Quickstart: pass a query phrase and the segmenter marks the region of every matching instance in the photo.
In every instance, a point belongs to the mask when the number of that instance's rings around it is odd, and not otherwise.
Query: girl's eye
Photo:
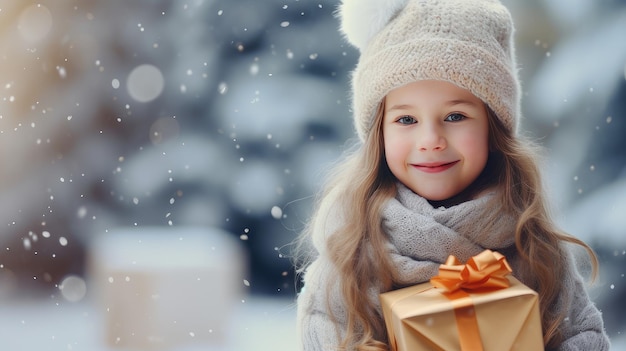
[[[463,120],[467,118],[464,115],[456,113],[454,113],[449,115],[445,118],[445,121],[454,122],[462,121]]]
[[[397,120],[398,123],[403,124],[412,124],[416,123],[416,119],[410,116],[403,116],[398,119]]]

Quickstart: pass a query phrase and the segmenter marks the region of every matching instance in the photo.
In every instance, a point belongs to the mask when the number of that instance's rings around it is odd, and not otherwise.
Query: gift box
[[[102,317],[102,338],[108,349],[143,350],[222,349],[229,341],[229,330],[235,308],[240,305],[245,293],[242,282],[244,275],[245,257],[239,243],[228,233],[215,228],[193,227],[156,227],[143,226],[131,228],[115,228],[94,239],[89,249],[88,263],[89,287],[93,289],[95,306]]]
[[[496,252],[486,251],[470,259],[466,265],[460,265],[453,255],[446,263],[440,267],[440,275],[425,283],[380,294],[380,299],[387,329],[390,348],[394,351],[411,351],[432,350],[451,351],[458,350],[465,351],[544,350],[537,293],[526,286],[509,274],[510,268],[504,257]]]

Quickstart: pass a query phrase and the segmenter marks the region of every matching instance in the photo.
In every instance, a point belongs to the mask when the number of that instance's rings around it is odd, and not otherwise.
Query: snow
[[[283,215],[282,209],[281,208],[277,206],[273,206],[271,209],[271,214],[274,219],[280,219]]]
[[[600,240],[602,240],[601,245],[614,248],[621,248],[626,249],[626,196],[616,196],[616,194],[621,194],[626,195],[626,177],[608,184],[576,203],[566,215],[563,226],[566,231],[590,243]]]
[[[271,209],[274,203],[278,203],[283,192],[281,185],[282,176],[281,171],[261,160],[252,160],[250,161],[244,161],[242,167],[234,174],[229,183],[229,189],[230,201],[243,212],[249,212],[258,215],[267,213],[267,209]]]
[[[35,43],[45,38],[49,33],[52,26],[52,15],[47,7],[40,4],[34,5],[34,4],[27,7],[20,13],[17,27],[21,36],[27,41],[30,42]]]
[[[63,279],[59,285],[59,290],[64,299],[71,302],[81,301],[85,296],[87,292],[87,286],[85,280],[78,276],[74,275],[69,275]]]
[[[601,23],[591,29],[583,27],[577,28],[576,35],[565,39],[556,47],[550,50],[550,58],[546,59],[533,80],[528,87],[529,94],[533,103],[528,105],[531,114],[540,116],[550,122],[558,117],[573,118],[580,116],[574,112],[582,100],[589,106],[604,106],[617,85],[624,80],[623,72],[626,59],[626,45],[616,45],[623,41],[623,36],[626,29],[626,8],[621,8],[604,18]],[[567,8],[574,7],[568,5],[562,7]]]
[[[103,333],[105,322],[103,314],[96,309],[94,301],[87,299],[76,302],[57,302],[53,299],[47,300],[22,300],[10,302],[0,301],[0,337],[3,349],[18,351],[36,350],[59,351],[78,350],[101,351],[128,350],[130,349],[108,344]],[[293,301],[266,297],[250,297],[230,311],[232,316],[227,335],[223,340],[207,340],[198,342],[192,330],[187,333],[187,340],[167,350],[176,351],[239,351],[244,350],[267,351],[292,351],[296,349],[295,308]]]
[[[228,85],[228,92],[224,94],[225,98],[221,110],[218,114],[221,127],[225,130],[232,130],[239,141],[252,143],[266,140],[268,135],[272,135],[272,140],[283,148],[291,149],[296,147],[306,135],[306,127],[312,123],[322,123],[332,121],[333,115],[329,99],[334,90],[335,85],[322,79],[304,75],[281,75],[251,78],[247,74],[242,77],[236,76]],[[294,89],[294,87],[307,87],[307,89]]]
[[[154,227],[143,227],[136,228],[116,228],[109,231],[106,236],[96,237],[90,245],[90,252],[92,256],[92,263],[103,269],[118,272],[122,270],[131,271],[147,271],[154,272],[177,269],[219,268],[226,271],[227,267],[222,264],[226,261],[231,261],[232,274],[240,274],[244,258],[238,243],[227,233],[219,229],[187,226],[174,228]]]
[[[143,64],[134,68],[130,73],[127,79],[126,85],[129,95],[138,102],[148,102],[157,98],[163,90],[165,84],[163,75],[158,67],[148,64]]]
[[[129,197],[143,197],[149,194],[153,194],[168,186],[172,178],[179,182],[203,184],[207,186],[213,186],[227,184],[233,171],[233,162],[229,162],[236,156],[231,150],[225,148],[214,141],[197,133],[188,133],[182,139],[167,140],[154,147],[133,154],[119,163],[120,170],[119,176],[115,177],[113,186],[116,191]]]

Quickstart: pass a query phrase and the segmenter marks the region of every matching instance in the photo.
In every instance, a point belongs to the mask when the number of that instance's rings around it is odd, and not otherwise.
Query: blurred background
[[[0,1],[0,345],[12,350],[206,349],[211,345],[217,350],[293,350],[295,342],[295,297],[297,286],[289,255],[290,245],[305,224],[325,171],[354,139],[350,109],[349,76],[359,54],[339,36],[335,0],[140,0],[130,1],[76,0]],[[545,146],[545,181],[561,227],[591,244],[600,257],[602,273],[590,292],[602,312],[615,350],[626,350],[626,277],[626,42],[626,0],[506,0],[517,24],[517,50],[524,95],[522,129]],[[137,307],[144,295],[155,301],[166,296],[153,293],[155,283],[178,287],[179,305],[206,315],[216,314],[205,298],[229,307],[222,338],[215,342],[216,328],[205,331],[186,329],[169,343],[157,338],[143,344],[127,344],[109,335],[111,328],[136,315],[150,321],[150,306]],[[138,276],[148,277],[128,294],[138,299],[113,318],[109,299]],[[209,321],[201,319],[176,321],[193,329]],[[207,297],[184,295],[197,287],[201,283]],[[170,280],[190,270],[198,273],[192,279]],[[153,332],[170,327],[154,326]]]

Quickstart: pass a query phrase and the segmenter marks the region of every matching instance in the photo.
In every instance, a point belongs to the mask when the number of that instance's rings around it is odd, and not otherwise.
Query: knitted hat
[[[342,0],[338,13],[341,20],[341,31],[348,41],[362,52],[352,77],[353,105],[356,131],[361,140],[365,140],[372,126],[376,111],[383,98],[393,89],[419,80],[444,80],[468,90],[488,105],[508,129],[515,133],[520,120],[520,86],[518,81],[513,41],[513,23],[509,11],[497,0]]]

